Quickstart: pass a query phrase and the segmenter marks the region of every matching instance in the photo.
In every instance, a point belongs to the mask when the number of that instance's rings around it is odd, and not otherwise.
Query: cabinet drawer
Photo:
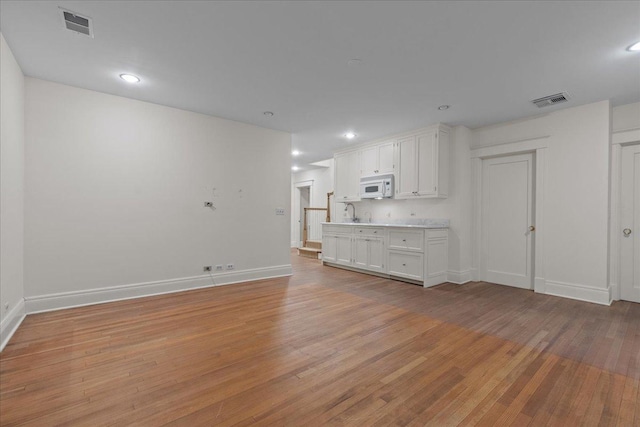
[[[418,253],[389,251],[389,263],[388,274],[390,275],[408,278],[410,279],[422,281],[423,279],[423,272],[424,258],[423,254]]]
[[[413,251],[424,251],[424,234],[423,230],[389,230],[389,248],[392,249],[408,250]]]
[[[427,230],[427,238],[430,239],[438,239],[447,238],[448,234],[448,230],[446,229],[439,230],[437,229],[430,229],[432,230]]]
[[[378,227],[360,227],[356,226],[355,228],[354,226],[354,232],[355,236],[377,236],[381,237],[384,236],[384,228]]]
[[[349,226],[331,225],[323,224],[322,227],[322,232],[324,233],[341,234],[351,234],[353,231],[353,227]]]

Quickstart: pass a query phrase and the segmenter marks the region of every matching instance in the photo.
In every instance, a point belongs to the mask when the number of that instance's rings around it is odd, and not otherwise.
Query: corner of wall
[[[0,351],[1,353],[24,319],[26,315],[24,298],[22,298],[14,308],[6,313],[0,324]]]
[[[0,184],[0,263],[1,267],[0,272],[0,351],[3,349],[24,318],[25,313],[24,296],[24,171],[25,123],[24,118],[25,108],[24,75],[3,35],[0,32]]]

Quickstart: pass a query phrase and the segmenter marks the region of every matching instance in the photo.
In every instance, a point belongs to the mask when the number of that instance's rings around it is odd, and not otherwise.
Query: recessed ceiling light
[[[296,156],[300,155],[300,151],[296,150],[295,150],[290,153],[294,156]]]
[[[449,109],[451,107],[448,105],[440,105],[438,108],[438,110],[442,110],[441,111]]]
[[[298,171],[300,168],[299,167],[294,165],[294,166],[291,167],[292,171]]]
[[[349,132],[344,135],[347,139],[352,139],[356,137],[356,134],[352,132]]]
[[[136,76],[128,74],[120,74],[120,78],[124,80],[129,83],[136,83],[140,82],[140,78],[139,78]]]
[[[264,115],[268,117],[270,117],[274,116],[274,113],[270,111],[267,111],[263,112]]]
[[[633,52],[640,51],[640,42],[636,42],[636,43],[628,47],[627,50]]]

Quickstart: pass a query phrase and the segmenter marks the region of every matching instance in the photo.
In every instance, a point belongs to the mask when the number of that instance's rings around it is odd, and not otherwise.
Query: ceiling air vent
[[[542,108],[548,106],[568,101],[569,97],[566,92],[559,93],[530,101],[535,104],[538,108]]]
[[[92,20],[91,18],[79,15],[74,12],[64,9],[60,9],[65,27],[65,28],[74,32],[80,34],[86,35],[93,38]]]

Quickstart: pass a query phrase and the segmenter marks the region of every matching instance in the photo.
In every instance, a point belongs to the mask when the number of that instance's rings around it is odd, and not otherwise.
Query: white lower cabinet
[[[389,269],[388,274],[394,276],[406,278],[419,281],[423,281],[424,261],[424,254],[420,253],[396,251],[389,251]]]
[[[378,227],[353,225],[345,226],[324,224],[323,229],[323,263],[329,263],[338,266],[346,266],[395,278],[421,283],[426,287],[446,282],[448,263],[448,231],[444,229],[412,229],[390,226]]]
[[[345,226],[338,226],[327,224],[322,225],[322,256],[323,262],[328,262],[346,265],[350,265],[352,261],[352,240],[353,228]]]
[[[324,262],[336,262],[337,242],[336,235],[332,234],[323,234],[322,243],[322,258]]]
[[[365,269],[373,271],[384,272],[385,246],[383,237],[369,237],[356,235],[354,238],[354,267]]]
[[[348,265],[352,265],[352,239],[351,235],[336,235],[336,263]]]

